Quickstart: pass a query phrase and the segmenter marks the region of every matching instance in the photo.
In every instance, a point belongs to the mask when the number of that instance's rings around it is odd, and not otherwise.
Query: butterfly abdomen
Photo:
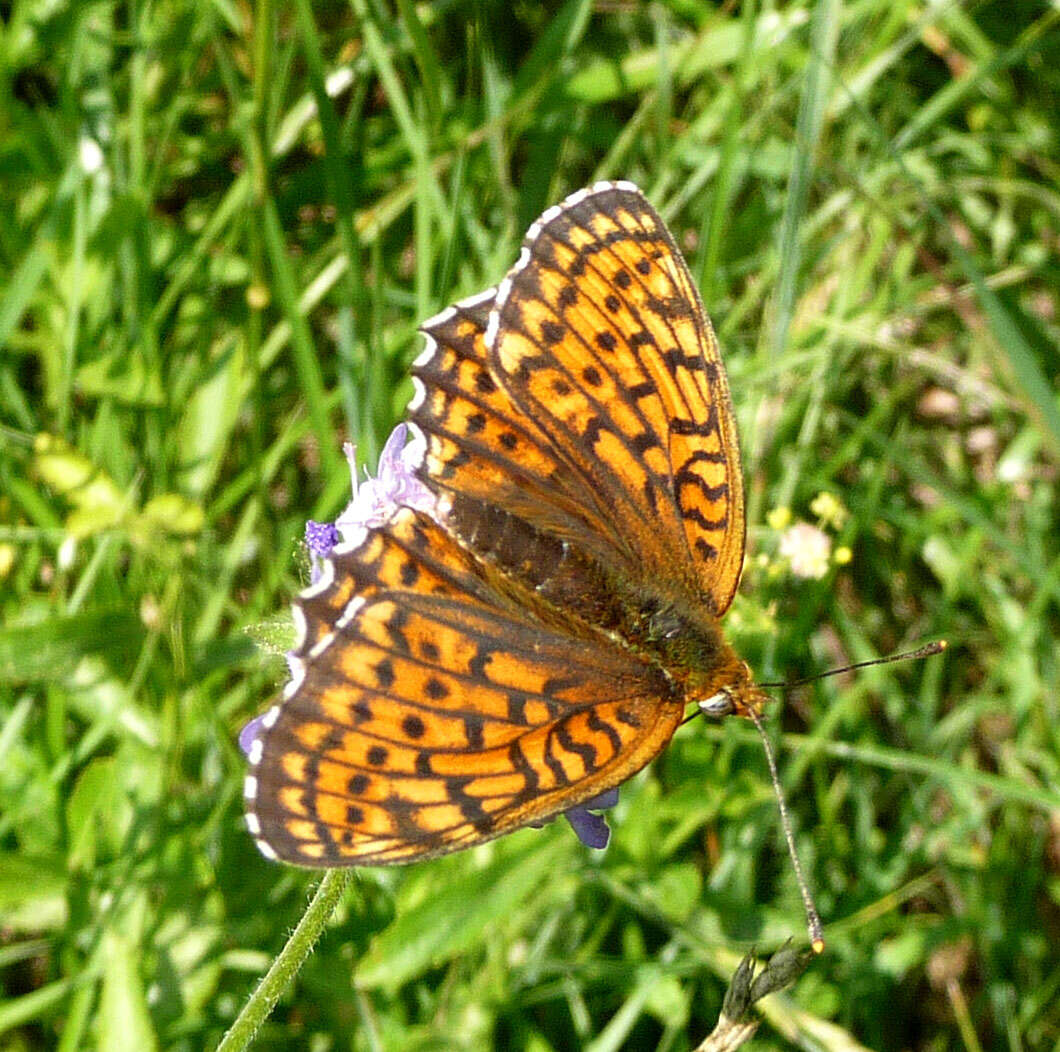
[[[490,503],[454,494],[446,520],[448,527],[481,558],[497,569],[507,587],[517,602],[527,603],[548,623],[550,608],[566,624],[572,615],[586,624],[588,632],[601,629],[610,632],[621,631],[626,621],[623,605],[598,563],[570,542],[532,525],[521,518]]]

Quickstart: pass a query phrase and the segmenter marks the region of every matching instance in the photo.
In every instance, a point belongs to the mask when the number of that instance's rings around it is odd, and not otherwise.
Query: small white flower
[[[57,554],[57,564],[59,569],[64,572],[70,569],[74,564],[77,552],[77,541],[73,536],[67,535],[64,539],[59,548]]]
[[[86,136],[80,139],[78,146],[78,157],[82,170],[89,175],[93,175],[103,167],[104,161],[104,155],[100,146],[95,140]]]
[[[831,540],[823,531],[805,522],[798,522],[786,530],[780,538],[779,549],[780,555],[789,560],[792,573],[798,577],[809,579],[821,579],[828,573],[831,548]]]

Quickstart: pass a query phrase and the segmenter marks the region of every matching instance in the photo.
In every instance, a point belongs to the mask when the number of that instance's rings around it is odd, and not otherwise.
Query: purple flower
[[[245,755],[249,756],[254,743],[261,735],[263,727],[265,714],[262,714],[249,721],[241,730],[238,737],[238,743],[241,750]]]
[[[606,847],[610,838],[610,830],[603,816],[592,812],[613,807],[618,803],[619,791],[616,787],[564,813],[564,815],[581,841],[590,848],[601,849]]]
[[[323,560],[329,556],[332,550],[339,542],[341,538],[338,530],[333,523],[324,523],[308,520],[305,527],[305,542],[311,557],[311,583],[316,583],[322,571]]]
[[[311,582],[315,584],[323,570],[323,562],[338,543],[356,543],[363,538],[366,529],[383,525],[397,507],[407,506],[433,514],[436,506],[436,497],[416,476],[415,469],[423,458],[424,442],[421,437],[406,445],[408,426],[400,423],[393,431],[380,454],[376,478],[367,474],[364,480],[358,484],[354,445],[345,442],[343,449],[350,469],[353,495],[351,501],[333,523],[306,522],[305,540],[311,556]]]
[[[361,536],[364,529],[382,525],[398,506],[405,506],[431,513],[435,511],[436,497],[413,472],[424,455],[424,442],[421,437],[406,445],[408,427],[400,423],[393,431],[380,454],[376,478],[368,476],[358,485],[354,457],[355,449],[351,443],[344,444],[344,452],[350,466],[353,485],[353,498],[334,524],[346,543],[352,543]]]
[[[601,850],[607,846],[610,836],[610,829],[602,816],[593,812],[614,807],[618,802],[620,790],[616,787],[601,794],[563,813],[578,837],[588,847]],[[536,828],[543,828],[552,818],[544,822],[530,824]]]

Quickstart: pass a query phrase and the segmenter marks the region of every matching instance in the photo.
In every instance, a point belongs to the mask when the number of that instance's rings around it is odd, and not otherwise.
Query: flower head
[[[790,524],[792,516],[790,509],[785,506],[780,506],[770,510],[766,516],[766,521],[770,528],[776,531],[780,531],[786,528]]]
[[[403,423],[395,427],[380,454],[376,477],[367,476],[363,482],[357,483],[354,445],[347,443],[343,446],[350,467],[353,486],[353,499],[335,521],[335,526],[347,543],[354,541],[364,528],[383,525],[398,506],[406,506],[431,513],[435,509],[436,497],[413,472],[416,466],[423,458],[423,438],[406,445],[408,427]]]
[[[810,510],[818,519],[821,525],[837,530],[842,529],[849,517],[849,512],[835,495],[826,491],[821,491],[810,504]]]
[[[315,583],[319,578],[322,571],[323,560],[329,556],[332,550],[339,542],[341,538],[336,526],[332,523],[323,523],[310,520],[306,522],[305,533],[305,542],[311,556],[311,582]]]
[[[400,423],[392,432],[380,455],[376,477],[366,476],[363,482],[357,482],[355,447],[350,443],[344,443],[344,452],[350,469],[353,495],[346,507],[333,523],[306,522],[305,541],[311,556],[311,581],[315,583],[322,571],[324,561],[338,543],[356,543],[363,535],[365,529],[382,525],[399,506],[407,506],[430,513],[435,511],[436,497],[415,474],[415,467],[422,460],[423,448],[422,438],[407,444],[408,427]]]
[[[798,577],[810,579],[821,579],[827,574],[829,567],[829,559],[831,548],[831,540],[821,529],[804,522],[798,522],[786,530],[780,538],[779,549],[780,555],[789,560],[792,573]]]
[[[564,813],[564,814],[579,839],[588,847],[601,850],[607,846],[610,838],[610,830],[603,816],[593,812],[613,807],[618,804],[619,794],[618,788],[614,788]]]

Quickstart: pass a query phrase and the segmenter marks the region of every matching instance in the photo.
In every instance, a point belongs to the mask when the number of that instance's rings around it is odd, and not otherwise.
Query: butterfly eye
[[[733,700],[728,690],[723,689],[710,697],[697,703],[703,714],[709,717],[720,717],[731,714],[735,711]]]

